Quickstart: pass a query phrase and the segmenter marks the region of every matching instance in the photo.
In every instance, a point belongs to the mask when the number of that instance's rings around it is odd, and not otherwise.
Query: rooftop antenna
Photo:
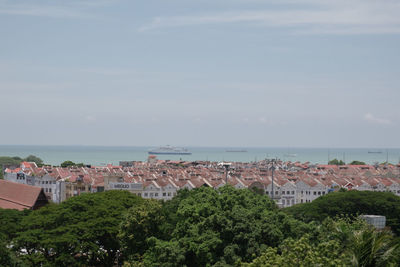
[[[272,159],[271,174],[272,172],[272,200],[274,200],[274,175],[275,165],[275,161],[276,160]]]
[[[330,149],[328,149],[328,165],[330,161]]]
[[[225,173],[225,181],[227,185],[228,182],[228,174],[229,168],[231,165],[231,163],[227,162],[222,162],[217,165],[219,165],[224,167],[226,172]]]
[[[386,164],[390,163],[388,161],[388,149],[386,149]]]

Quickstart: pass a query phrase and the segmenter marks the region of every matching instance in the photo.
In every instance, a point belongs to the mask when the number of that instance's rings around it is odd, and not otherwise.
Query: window
[[[153,193],[150,193],[150,197],[153,197]]]
[[[282,202],[283,205],[285,205],[285,199],[283,199]]]
[[[301,191],[302,196],[303,195],[303,191]]]
[[[47,184],[48,184],[48,181],[44,182]]]
[[[141,193],[137,193],[138,196],[141,196]]]
[[[286,194],[289,195],[290,193],[290,191],[287,191]]]
[[[49,190],[50,194],[52,191],[52,189],[50,187]]]
[[[321,193],[322,192],[318,191],[318,195],[321,195]]]
[[[144,196],[147,197],[148,197],[148,193],[144,193]]]
[[[171,196],[171,192],[168,192],[168,196]]]
[[[275,191],[275,195],[278,195],[280,193],[277,191]]]
[[[158,193],[155,193],[155,197],[158,197]]]
[[[292,191],[292,195],[296,194],[295,193],[295,191]]]
[[[292,205],[294,205],[294,199],[291,200]]]
[[[326,193],[323,191],[322,194],[323,195]]]
[[[314,191],[313,194],[316,195],[316,191]]]
[[[269,191],[264,192],[267,194],[265,195],[269,195]]]
[[[282,191],[282,195],[286,194],[285,193],[285,191]]]
[[[303,203],[303,199],[301,199],[301,203]]]

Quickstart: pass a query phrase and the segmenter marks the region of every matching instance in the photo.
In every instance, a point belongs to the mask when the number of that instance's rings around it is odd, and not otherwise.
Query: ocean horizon
[[[334,158],[349,163],[354,160],[362,161],[368,164],[387,162],[395,164],[400,163],[400,148],[338,148],[276,147],[212,147],[188,146],[186,148],[193,154],[189,155],[157,155],[157,158],[164,160],[177,160],[194,161],[198,160],[215,161],[250,162],[262,160],[268,158],[277,158],[286,161],[292,161],[307,162],[325,164]],[[25,157],[29,155],[34,155],[40,157],[46,164],[59,165],[66,160],[70,160],[74,162],[100,166],[108,164],[118,165],[120,161],[146,161],[149,155],[148,151],[159,146],[103,146],[81,145],[0,145],[0,156],[14,156]],[[240,150],[243,152],[231,152]]]

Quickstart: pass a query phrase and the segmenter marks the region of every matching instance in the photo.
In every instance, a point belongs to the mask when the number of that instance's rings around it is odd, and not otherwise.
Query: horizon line
[[[383,147],[373,146],[369,147],[363,146],[353,146],[355,147],[350,146],[346,147],[342,146],[335,147],[321,146],[262,146],[264,145],[256,146],[234,146],[230,145],[222,146],[197,145],[196,145],[172,145],[170,146],[179,147],[204,148],[273,148],[296,149],[353,149],[400,149],[400,147]],[[166,146],[164,145],[100,145],[70,144],[0,144],[0,146],[32,146],[41,147],[39,146],[46,147],[153,147]]]

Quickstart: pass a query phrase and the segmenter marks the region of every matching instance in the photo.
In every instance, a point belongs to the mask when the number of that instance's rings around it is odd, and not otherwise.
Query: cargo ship
[[[192,153],[188,150],[185,148],[168,146],[164,146],[156,149],[151,149],[153,150],[148,151],[148,154],[157,155],[191,155]]]

